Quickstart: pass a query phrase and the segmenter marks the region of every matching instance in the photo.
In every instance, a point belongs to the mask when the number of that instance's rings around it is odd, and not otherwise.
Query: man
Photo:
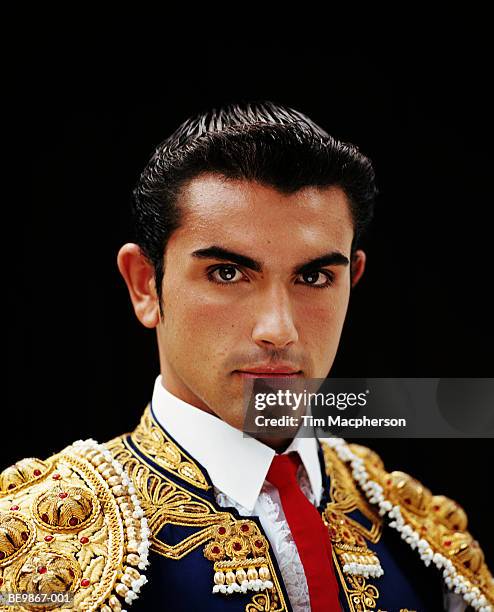
[[[135,610],[209,611],[440,610],[493,609],[494,585],[478,544],[468,535],[466,513],[453,501],[433,494],[403,472],[388,473],[376,453],[336,438],[257,439],[243,435],[245,383],[253,378],[326,378],[334,361],[352,289],[364,273],[366,257],[358,242],[371,218],[376,191],[372,163],[353,145],[338,142],[303,114],[268,102],[226,106],[191,118],[157,148],[134,190],[135,243],[122,246],[117,263],[129,290],[136,316],[144,326],[156,330],[161,365],[150,403],[136,429],[103,445],[81,440],[48,460],[26,459],[5,470],[0,477],[0,587],[4,593],[47,593],[70,598],[75,609],[114,611],[131,604]],[[37,610],[36,603],[27,601],[16,609]]]

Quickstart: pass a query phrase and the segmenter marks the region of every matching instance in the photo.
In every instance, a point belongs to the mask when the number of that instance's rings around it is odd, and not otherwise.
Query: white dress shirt
[[[228,424],[220,419],[181,400],[164,388],[160,374],[156,379],[152,399],[152,409],[157,422],[196,460],[207,470],[213,484],[217,503],[223,507],[235,507],[242,516],[258,516],[276,558],[294,612],[310,612],[310,603],[307,583],[301,561],[283,510],[277,490],[265,479],[275,453],[273,449]],[[317,443],[314,438],[299,438],[295,437],[284,453],[297,452],[301,460],[298,476],[302,490],[311,502],[318,505],[322,494],[322,482]]]

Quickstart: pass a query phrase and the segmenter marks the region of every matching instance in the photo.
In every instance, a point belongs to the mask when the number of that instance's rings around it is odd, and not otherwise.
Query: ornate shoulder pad
[[[0,599],[0,610],[41,610],[35,602],[44,601],[43,610],[58,608],[68,600],[73,601],[73,609],[90,611],[117,612],[122,610],[123,601],[130,605],[146,580],[142,572],[148,565],[148,527],[134,489],[123,467],[106,448],[92,440],[76,442],[48,460],[24,459],[0,473],[0,593],[28,593],[17,607],[3,607]]]
[[[443,577],[448,588],[461,595],[470,606],[483,612],[494,610],[494,580],[484,560],[484,556],[479,544],[467,530],[467,517],[465,511],[454,501],[444,496],[434,495],[422,484],[407,474],[399,471],[387,472],[380,457],[372,450],[356,444],[348,444],[342,439],[334,438],[326,441],[350,467],[353,477],[370,502],[378,507],[380,515],[389,517],[388,525],[398,530],[405,541],[416,550],[426,565],[434,564],[443,571]]]

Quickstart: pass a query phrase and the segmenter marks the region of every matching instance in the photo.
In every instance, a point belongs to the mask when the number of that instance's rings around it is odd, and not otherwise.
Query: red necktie
[[[309,501],[300,488],[297,478],[297,470],[301,462],[297,453],[290,453],[283,455],[278,455],[274,457],[266,478],[273,485],[278,489],[285,516],[297,547],[307,581],[310,599],[311,612],[334,612],[342,610],[338,598],[338,586],[333,567],[331,545],[328,532],[316,507]]]

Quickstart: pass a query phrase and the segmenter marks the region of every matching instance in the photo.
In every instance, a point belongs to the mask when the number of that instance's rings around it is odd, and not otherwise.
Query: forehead
[[[206,174],[195,178],[184,188],[179,199],[183,222],[172,238],[196,245],[205,243],[233,246],[251,251],[266,251],[267,256],[276,246],[276,251],[286,256],[292,254],[306,255],[308,251],[334,247],[349,255],[353,233],[353,223],[347,197],[341,188],[335,186],[322,188],[306,187],[292,194],[284,194],[272,187],[252,181],[228,179],[220,175]]]

